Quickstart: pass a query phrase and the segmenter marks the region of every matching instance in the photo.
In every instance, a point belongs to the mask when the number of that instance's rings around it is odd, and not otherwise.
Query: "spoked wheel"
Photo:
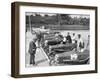
[[[58,63],[54,60],[50,60],[49,65],[52,66],[56,66],[57,64]]]

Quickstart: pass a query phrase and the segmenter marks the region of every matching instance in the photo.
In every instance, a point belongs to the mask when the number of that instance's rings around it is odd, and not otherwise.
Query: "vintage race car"
[[[44,39],[44,43],[46,43],[48,45],[55,45],[60,44],[63,40],[63,36],[61,35],[56,36],[55,34],[60,32],[52,32],[50,33],[46,35],[45,35]]]
[[[60,45],[62,44],[59,45],[51,46],[49,52],[50,52],[49,55],[51,61],[50,62],[51,65],[54,64],[52,65],[57,64],[67,64],[74,65],[81,64],[85,64],[89,63],[89,50],[85,50],[82,52],[77,51],[76,49],[77,45],[75,44],[66,44]]]
[[[63,44],[62,42],[63,40],[64,39],[59,36],[54,36],[54,34],[51,34],[47,35],[44,39],[44,44],[46,41],[46,46],[45,44],[43,48],[45,52],[46,53],[50,60],[50,65],[62,65],[60,64],[67,65],[65,64],[71,65],[84,64],[88,64],[89,62],[89,50],[85,50],[82,52],[78,52],[77,49],[77,43],[69,43]]]
[[[57,45],[61,43],[63,40],[64,39],[60,36],[55,36],[55,34],[54,33],[50,33],[50,34],[45,35],[43,43],[43,48],[46,53],[51,53],[49,52],[50,48],[49,50],[50,46],[52,46]]]
[[[56,62],[52,64],[65,64],[73,65],[84,64],[88,64],[89,62],[89,50],[84,50],[83,52],[79,52],[74,50],[71,51],[59,53],[55,53],[55,56],[54,57],[51,62],[53,61],[54,62]],[[53,63],[49,63],[51,64]]]
[[[74,49],[76,49],[77,45],[76,43],[71,44],[73,43],[70,44],[68,43],[64,44],[61,44],[55,45],[48,47],[51,49],[48,51],[52,52],[59,53],[71,51]]]
[[[46,44],[50,46],[51,45],[55,45],[59,44],[64,40],[62,38],[56,37],[52,37],[52,39],[49,39],[45,40]]]

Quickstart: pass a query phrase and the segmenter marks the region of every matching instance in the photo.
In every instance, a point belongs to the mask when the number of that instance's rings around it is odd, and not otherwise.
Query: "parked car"
[[[84,50],[83,52],[79,52],[74,50],[71,51],[59,53],[54,52],[56,53],[54,53],[55,55],[52,60],[50,64],[65,64],[73,65],[84,64],[88,64],[89,62],[89,50]],[[54,63],[52,63],[52,62],[53,62]]]
[[[62,43],[63,39],[61,36],[55,36],[55,33],[49,33],[51,34],[47,34],[44,39],[44,44],[46,41],[46,46],[45,44],[43,48],[50,60],[50,65],[63,65],[61,64],[65,65],[68,64],[69,65],[73,65],[84,64],[88,64],[89,62],[89,57],[90,59],[89,54],[89,50],[85,50],[82,52],[77,51],[77,43],[68,43],[64,44]]]
[[[60,32],[54,32],[50,33],[46,35],[45,34],[44,41],[45,43],[46,41],[47,45],[55,45],[60,44],[63,40],[63,36],[62,35],[58,35],[56,36],[55,34]]]
[[[43,48],[47,55],[49,53],[49,49],[51,45],[52,46],[60,44],[63,40],[62,36],[61,35],[59,36],[55,36],[55,33],[57,32],[50,32],[50,33],[45,35],[44,38],[44,43],[43,41],[44,45],[43,43]]]
[[[70,43],[72,44],[67,43],[65,44],[61,44],[50,46],[50,52],[55,52],[59,54],[59,53],[73,51],[71,50],[76,49],[77,45],[76,43]]]

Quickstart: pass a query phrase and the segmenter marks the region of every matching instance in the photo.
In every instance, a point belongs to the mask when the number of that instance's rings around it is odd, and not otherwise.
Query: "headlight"
[[[55,56],[55,61],[58,61],[58,57],[60,56],[56,55]]]
[[[77,60],[78,56],[77,54],[71,54],[71,60]]]

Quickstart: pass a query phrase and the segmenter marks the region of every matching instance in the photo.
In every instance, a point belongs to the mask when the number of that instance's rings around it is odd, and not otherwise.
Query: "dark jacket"
[[[68,43],[72,43],[72,40],[70,35],[69,34],[66,38],[66,39]]]
[[[31,54],[35,54],[36,52],[36,45],[32,40],[29,45],[29,51],[27,51]]]

